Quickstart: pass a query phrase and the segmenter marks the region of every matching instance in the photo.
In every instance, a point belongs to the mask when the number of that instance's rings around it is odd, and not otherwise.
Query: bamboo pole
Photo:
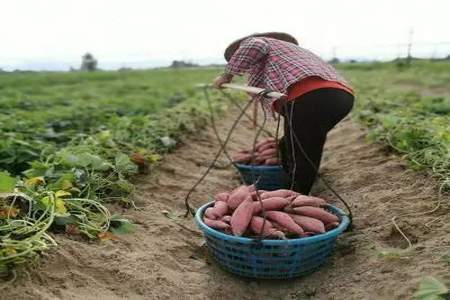
[[[226,83],[221,85],[222,87],[237,90],[244,91],[253,94],[257,94],[263,92],[265,89],[260,88],[251,86],[234,84],[230,83]],[[273,91],[271,91],[265,95],[268,97],[273,98],[283,98],[287,96],[285,94]]]
[[[252,94],[258,94],[266,90],[261,88],[251,86],[234,84],[232,83],[225,83],[221,85],[221,87],[229,89],[237,90],[246,92]],[[271,98],[275,98],[277,99],[286,97],[286,95],[285,94],[273,91],[269,91],[265,96]],[[200,87],[211,86],[211,84],[198,84],[195,86]]]

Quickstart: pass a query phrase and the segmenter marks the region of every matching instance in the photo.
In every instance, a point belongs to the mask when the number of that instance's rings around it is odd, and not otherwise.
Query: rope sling
[[[263,107],[261,99],[265,98],[270,93],[274,92],[264,89],[254,95],[256,97],[249,101],[242,107],[231,95],[224,91],[220,90],[224,97],[240,110],[239,115],[233,123],[226,136],[224,141],[220,136],[215,122],[214,111],[209,92],[209,86],[205,85],[201,88],[203,88],[204,95],[207,102],[210,115],[210,120],[212,128],[220,146],[219,150],[211,163],[201,177],[195,183],[188,192],[185,198],[185,205],[186,209],[185,218],[189,215],[195,216],[195,209],[190,205],[189,200],[191,195],[199,185],[206,177],[217,162],[223,152],[231,164],[235,165],[232,159],[226,149],[226,147],[235,129],[240,121],[245,115],[249,120],[253,120],[246,112],[250,106],[254,101],[258,101],[261,105],[264,117],[262,123],[257,125],[258,129],[253,140],[252,159],[255,153],[257,141],[263,131],[270,136],[274,136],[269,131],[264,128],[267,121],[267,115],[266,111]],[[299,148],[302,154],[314,170],[318,179],[332,192],[340,202],[342,202],[348,212],[350,223],[347,230],[352,230],[353,216],[350,206],[320,174],[318,169],[307,154],[294,131],[290,130],[291,151],[293,162],[293,171],[291,175],[291,184],[290,189],[294,187],[295,179],[294,181],[297,166],[295,160],[294,149],[295,145]],[[287,119],[289,128],[292,128],[293,116],[293,109],[296,102],[293,102]],[[262,214],[264,221],[261,232],[263,232],[266,219],[264,208],[261,201],[259,193],[255,193],[262,208]],[[280,117],[278,117],[275,138],[278,141],[280,125]],[[259,178],[257,178],[252,167],[252,181],[255,186],[258,182]],[[287,102],[284,101],[285,111],[287,111]],[[278,152],[278,157],[281,162],[279,150]],[[241,173],[241,181],[243,181]]]

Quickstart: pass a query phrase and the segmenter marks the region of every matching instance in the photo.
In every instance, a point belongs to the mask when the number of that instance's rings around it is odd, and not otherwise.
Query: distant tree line
[[[194,67],[198,67],[199,65],[194,63],[188,62],[181,60],[174,60],[171,65],[170,67],[173,68],[179,68]]]

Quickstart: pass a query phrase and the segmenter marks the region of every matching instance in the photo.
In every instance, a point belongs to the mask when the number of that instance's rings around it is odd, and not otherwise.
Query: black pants
[[[290,177],[294,180],[293,185],[294,190],[305,195],[308,195],[315,180],[319,168],[327,133],[350,112],[353,106],[354,98],[350,93],[339,89],[329,88],[324,88],[309,92],[292,101],[285,103],[282,113],[284,120],[284,136],[280,141],[280,150],[283,167]],[[295,141],[296,136],[305,153],[305,154]],[[310,161],[304,156],[306,154]],[[310,164],[313,163],[315,167]]]

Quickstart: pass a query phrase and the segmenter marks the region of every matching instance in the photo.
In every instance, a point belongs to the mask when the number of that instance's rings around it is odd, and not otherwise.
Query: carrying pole
[[[244,91],[253,94],[259,94],[267,90],[265,89],[251,86],[234,84],[232,83],[226,83],[221,85],[222,87],[237,90]],[[269,91],[269,92],[265,94],[266,97],[280,99],[278,98],[283,98],[287,97],[285,94],[273,91]]]
[[[278,99],[287,97],[287,95],[285,94],[274,91],[272,91],[265,89],[251,86],[235,84],[231,83],[225,83],[221,85],[221,87],[229,89],[237,90],[246,92],[251,94],[255,94],[256,95],[265,92],[264,96],[266,97]],[[195,86],[199,87],[212,86],[211,84],[198,84]]]

